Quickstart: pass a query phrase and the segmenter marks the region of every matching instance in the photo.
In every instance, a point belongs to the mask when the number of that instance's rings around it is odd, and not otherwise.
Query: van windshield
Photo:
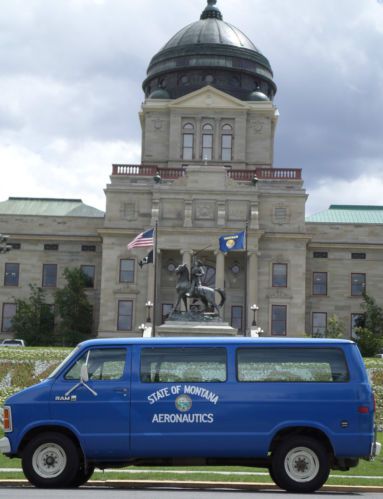
[[[79,349],[78,345],[77,347],[75,347],[73,351],[70,352],[67,356],[54,370],[47,378],[48,379],[55,377],[56,375],[61,369],[69,360],[70,359],[76,355]]]

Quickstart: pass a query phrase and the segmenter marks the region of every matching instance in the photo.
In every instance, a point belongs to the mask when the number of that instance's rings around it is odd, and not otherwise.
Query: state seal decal
[[[187,395],[183,394],[178,396],[175,401],[175,405],[177,409],[181,412],[186,412],[190,410],[192,406],[192,399]]]

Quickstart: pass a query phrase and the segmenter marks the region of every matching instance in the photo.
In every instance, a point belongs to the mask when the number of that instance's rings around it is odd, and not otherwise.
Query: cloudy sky
[[[105,207],[104,188],[109,178],[112,163],[140,163],[140,130],[138,113],[143,97],[141,86],[150,59],[179,29],[198,19],[206,3],[201,0],[0,0],[0,201],[12,196],[83,198],[86,203],[101,209]],[[306,213],[316,213],[331,204],[383,204],[383,0],[217,0],[224,19],[244,31],[271,63],[279,90],[275,102],[280,112],[276,141],[275,166],[302,168],[306,189],[309,194]]]

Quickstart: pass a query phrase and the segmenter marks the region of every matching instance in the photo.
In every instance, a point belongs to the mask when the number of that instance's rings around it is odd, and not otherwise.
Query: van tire
[[[22,455],[22,468],[27,479],[35,486],[39,488],[59,488],[72,487],[77,476],[80,465],[80,458],[78,450],[73,441],[67,436],[63,434],[54,432],[46,432],[35,437],[27,443]]]
[[[281,488],[289,492],[304,493],[308,493],[313,492],[321,488],[328,478],[330,470],[329,457],[326,449],[324,445],[316,439],[310,437],[300,436],[295,436],[283,440],[278,446],[273,453],[270,474],[276,484]]]

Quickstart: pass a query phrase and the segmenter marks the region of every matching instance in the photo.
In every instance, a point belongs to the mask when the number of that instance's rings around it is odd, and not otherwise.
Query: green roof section
[[[88,205],[84,204],[81,199],[40,198],[18,197],[9,197],[9,199],[0,203],[0,215],[18,215],[41,216],[72,217],[80,217],[103,218],[104,212]]]
[[[383,224],[383,206],[359,205],[330,205],[328,209],[324,211],[306,217],[306,223],[328,223],[351,224]]]

